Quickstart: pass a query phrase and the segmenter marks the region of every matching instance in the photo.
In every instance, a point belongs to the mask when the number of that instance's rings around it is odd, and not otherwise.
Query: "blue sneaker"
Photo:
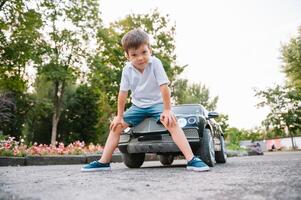
[[[202,160],[196,157],[193,157],[193,159],[187,163],[187,170],[198,171],[208,171],[210,170],[209,166],[205,164]]]
[[[111,170],[110,163],[108,163],[104,164],[97,161],[94,161],[90,163],[81,168],[81,171],[84,172],[102,171],[107,170]]]

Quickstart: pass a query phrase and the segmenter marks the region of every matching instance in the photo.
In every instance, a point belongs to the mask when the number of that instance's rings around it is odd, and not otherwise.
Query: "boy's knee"
[[[121,135],[121,134],[128,126],[129,125],[124,125],[122,126],[117,126],[115,130],[110,130],[110,134],[117,135],[117,136]]]
[[[172,125],[168,124],[170,125],[164,124],[163,124],[165,127],[171,134],[176,133],[177,133],[180,128],[178,124],[176,123]]]

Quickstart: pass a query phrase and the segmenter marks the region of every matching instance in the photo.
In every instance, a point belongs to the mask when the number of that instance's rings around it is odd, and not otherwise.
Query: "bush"
[[[244,151],[247,150],[241,147],[239,146],[241,145],[231,143],[227,145],[227,149],[232,150]]]

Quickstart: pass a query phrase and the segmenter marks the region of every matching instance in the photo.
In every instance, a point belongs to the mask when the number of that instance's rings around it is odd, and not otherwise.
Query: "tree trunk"
[[[292,143],[292,149],[296,149],[296,147],[294,142],[294,138],[293,134],[290,134]]]
[[[51,145],[54,146],[56,145],[57,129],[58,124],[59,120],[59,118],[58,118],[56,113],[53,114],[52,122],[52,126],[51,141]]]
[[[289,131],[289,126],[288,124],[285,128],[285,131],[288,137],[288,134],[291,138],[292,145],[292,149],[296,149],[296,147],[294,141],[294,137],[290,130]]]
[[[54,146],[56,145],[57,131],[57,129],[61,113],[61,108],[63,97],[65,84],[64,80],[61,84],[59,81],[56,81],[55,84],[54,105],[54,109],[52,121],[52,126],[51,141],[51,145]]]

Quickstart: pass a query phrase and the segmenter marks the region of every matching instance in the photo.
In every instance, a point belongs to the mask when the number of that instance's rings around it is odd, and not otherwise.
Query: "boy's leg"
[[[166,126],[166,124],[163,124],[168,130],[169,131],[171,135],[173,140],[179,148],[183,154],[186,160],[190,161],[194,156],[194,155],[189,144],[185,135],[183,131],[179,126],[177,122],[174,126],[170,127],[171,126]]]
[[[111,130],[107,139],[103,153],[99,161],[94,161],[82,167],[81,170],[83,172],[88,172],[97,171],[110,170],[110,164],[112,157],[112,155],[114,151],[118,144],[121,132],[126,128],[127,128],[127,125],[123,126],[124,127],[119,126],[114,130],[115,131]]]
[[[189,144],[185,135],[182,129],[182,127],[181,129],[176,121],[174,126],[168,126],[164,120],[160,120],[160,118],[161,115],[163,111],[163,104],[157,104],[155,105],[154,105],[148,109],[149,114],[157,120],[161,122],[170,133],[172,137],[173,140],[179,148],[183,154],[186,159],[186,160],[190,161],[194,156],[194,155]]]
[[[139,108],[133,105],[124,113],[124,120],[125,124],[123,127],[119,126],[113,131],[111,129],[104,148],[103,153],[99,161],[101,163],[108,163],[111,161],[112,155],[119,142],[121,132],[129,126],[130,123],[133,127],[134,126],[140,123],[145,118],[145,114],[144,109]]]
[[[119,142],[121,132],[129,126],[127,125],[125,126],[119,126],[113,131],[114,130],[110,130],[110,132],[105,144],[105,146],[101,157],[99,161],[101,163],[110,163],[112,158],[112,155],[117,146]]]
[[[183,131],[179,126],[177,122],[173,127],[164,125],[168,130],[171,134],[173,140],[177,145],[185,157],[188,162],[187,163],[187,170],[200,171],[206,171],[210,170],[210,169],[201,159],[194,157],[194,155],[189,144],[185,135]]]

